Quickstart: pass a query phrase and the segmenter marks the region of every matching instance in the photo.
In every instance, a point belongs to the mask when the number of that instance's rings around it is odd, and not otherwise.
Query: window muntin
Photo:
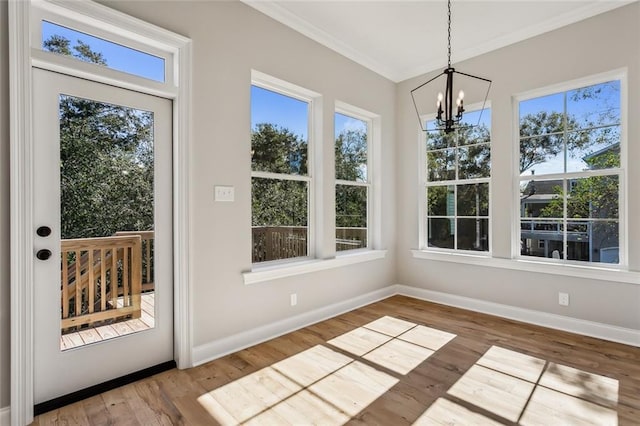
[[[42,50],[73,57],[79,60],[96,64],[155,81],[165,82],[165,59],[116,43],[44,20],[41,23],[41,46]]]
[[[519,102],[520,236],[520,255],[554,259],[558,262],[571,261],[594,263],[620,263],[620,209],[622,170],[621,147],[621,123],[620,80],[613,80]]]
[[[309,256],[309,229],[311,180],[309,176],[309,102],[252,84],[251,91],[251,127],[252,201],[252,262],[257,263]]]
[[[336,252],[369,247],[369,240],[368,236],[370,185],[369,157],[370,133],[371,124],[369,120],[365,120],[341,113],[337,111],[334,116],[336,184],[335,190],[336,220]]]
[[[489,188],[491,169],[491,159],[490,130],[491,112],[488,108],[483,111],[473,111],[465,113],[463,127],[449,134],[436,130],[429,130],[426,135],[426,238],[425,245],[431,249],[441,249],[471,251],[489,251]],[[427,121],[427,130],[434,127],[433,121]],[[478,126],[471,125],[480,121]]]

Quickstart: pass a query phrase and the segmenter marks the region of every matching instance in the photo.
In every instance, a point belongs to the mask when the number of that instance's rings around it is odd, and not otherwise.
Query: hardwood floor
[[[39,416],[33,424],[124,425],[296,424],[431,425],[437,424],[482,425],[640,425],[640,348],[600,340],[399,296],[390,298],[188,370],[172,370]]]

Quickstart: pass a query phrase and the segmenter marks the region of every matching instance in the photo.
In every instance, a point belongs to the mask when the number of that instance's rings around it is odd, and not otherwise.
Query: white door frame
[[[34,254],[33,239],[34,225],[32,215],[33,197],[32,82],[32,66],[41,52],[32,49],[31,40],[33,2],[65,9],[66,13],[83,17],[96,25],[102,24],[121,28],[129,34],[139,35],[141,39],[154,40],[153,48],[163,48],[173,56],[174,91],[168,96],[173,102],[173,223],[174,247],[174,355],[179,369],[192,366],[192,319],[191,314],[190,243],[189,175],[191,82],[191,40],[87,0],[61,3],[56,0],[8,0],[10,96],[10,154],[11,280],[11,424],[17,426],[31,423],[33,419],[34,364],[33,359],[34,314],[33,309],[33,274]],[[48,67],[59,71],[65,71],[65,60]],[[98,78],[104,82],[113,83],[108,77]],[[128,88],[135,88],[135,81],[127,84]],[[68,71],[75,67],[70,62]]]

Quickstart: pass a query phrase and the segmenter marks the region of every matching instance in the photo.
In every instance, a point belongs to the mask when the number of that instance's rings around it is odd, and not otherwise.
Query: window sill
[[[265,267],[256,267],[252,271],[243,273],[244,284],[246,285],[269,281],[281,278],[329,269],[380,259],[386,256],[387,250],[367,250],[350,253],[339,254],[335,258],[319,260],[308,260]]]
[[[531,272],[543,273],[557,275],[601,280],[634,284],[640,284],[640,272],[625,270],[626,269],[562,264],[553,264],[534,260],[516,259],[496,258],[485,255],[434,252],[425,250],[411,250],[413,257],[415,258],[458,263]]]

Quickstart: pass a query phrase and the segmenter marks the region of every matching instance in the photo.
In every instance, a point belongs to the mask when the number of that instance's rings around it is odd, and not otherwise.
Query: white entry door
[[[33,205],[35,261],[34,271],[34,400],[37,404],[156,365],[173,360],[172,175],[172,104],[170,100],[34,68],[34,148]]]

